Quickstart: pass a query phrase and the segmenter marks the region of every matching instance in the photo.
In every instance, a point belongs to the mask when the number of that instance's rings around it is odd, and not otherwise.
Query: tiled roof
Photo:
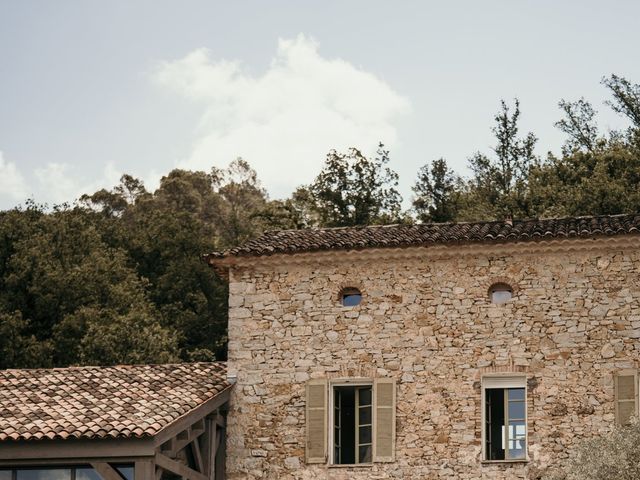
[[[55,369],[11,370],[0,371],[0,441],[13,440],[85,438],[120,438],[153,436],[178,418],[212,398],[229,386],[224,363],[192,363],[186,364],[119,366],[109,367],[76,367]]]
[[[208,256],[210,261],[218,258],[238,256],[260,256],[281,253],[291,253],[327,250],[345,250],[371,248],[425,246],[436,244],[455,244],[475,242],[510,242],[546,239],[606,236],[640,233],[640,214],[525,220],[459,223],[371,226],[293,230],[269,231],[258,238],[224,252],[217,252]]]

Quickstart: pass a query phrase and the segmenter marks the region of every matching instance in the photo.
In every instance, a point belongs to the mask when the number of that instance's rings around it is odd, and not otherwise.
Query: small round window
[[[512,299],[513,294],[513,290],[511,286],[505,283],[496,283],[490,287],[489,294],[491,302],[495,304],[503,304],[507,302]]]
[[[340,298],[342,305],[346,307],[350,307],[355,306],[360,304],[362,299],[362,295],[360,291],[356,288],[349,287],[342,290],[340,294]]]

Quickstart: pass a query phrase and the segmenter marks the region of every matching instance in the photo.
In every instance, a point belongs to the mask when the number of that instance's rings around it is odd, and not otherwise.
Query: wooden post
[[[155,464],[153,460],[140,460],[135,462],[134,467],[134,480],[155,480]]]

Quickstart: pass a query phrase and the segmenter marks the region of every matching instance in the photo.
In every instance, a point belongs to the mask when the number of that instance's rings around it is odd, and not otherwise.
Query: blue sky
[[[70,201],[83,193],[114,185],[123,171],[141,177],[151,189],[171,168],[205,169],[226,165],[238,155],[251,162],[274,199],[285,195],[317,175],[328,149],[355,146],[371,152],[379,140],[391,147],[392,167],[401,174],[401,191],[407,200],[418,168],[427,161],[444,156],[459,172],[464,172],[467,158],[477,150],[488,151],[493,141],[490,129],[501,98],[521,100],[523,131],[532,130],[539,137],[538,154],[559,150],[564,138],[552,125],[559,118],[558,99],[586,97],[596,106],[603,129],[623,127],[626,123],[602,104],[607,95],[599,79],[614,72],[639,84],[640,3],[629,1],[482,1],[438,2],[416,1],[254,1],[232,2],[196,1],[70,1],[0,0],[0,208],[8,208],[31,196],[41,202]]]

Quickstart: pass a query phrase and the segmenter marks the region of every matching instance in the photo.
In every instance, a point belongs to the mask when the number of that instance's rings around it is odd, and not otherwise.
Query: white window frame
[[[328,438],[329,442],[327,448],[329,452],[328,458],[330,466],[342,467],[365,466],[369,466],[373,465],[375,448],[374,448],[376,435],[376,400],[374,380],[369,378],[356,378],[352,379],[338,379],[329,381],[329,396],[327,405],[328,413],[328,427],[329,431]],[[334,400],[334,391],[335,387],[371,387],[372,395],[371,403],[372,413],[372,444],[372,461],[368,463],[340,464],[335,462],[335,458],[334,437],[335,433],[334,424],[334,413],[335,409]]]
[[[482,443],[482,462],[495,462],[499,463],[504,462],[525,462],[529,460],[528,436],[529,432],[528,413],[528,394],[527,379],[526,375],[522,375],[511,373],[503,374],[491,374],[482,376],[481,383],[481,421]],[[486,450],[486,397],[485,393],[486,389],[508,389],[511,388],[524,388],[525,400],[525,454],[524,458],[498,460],[488,459],[488,453]]]

